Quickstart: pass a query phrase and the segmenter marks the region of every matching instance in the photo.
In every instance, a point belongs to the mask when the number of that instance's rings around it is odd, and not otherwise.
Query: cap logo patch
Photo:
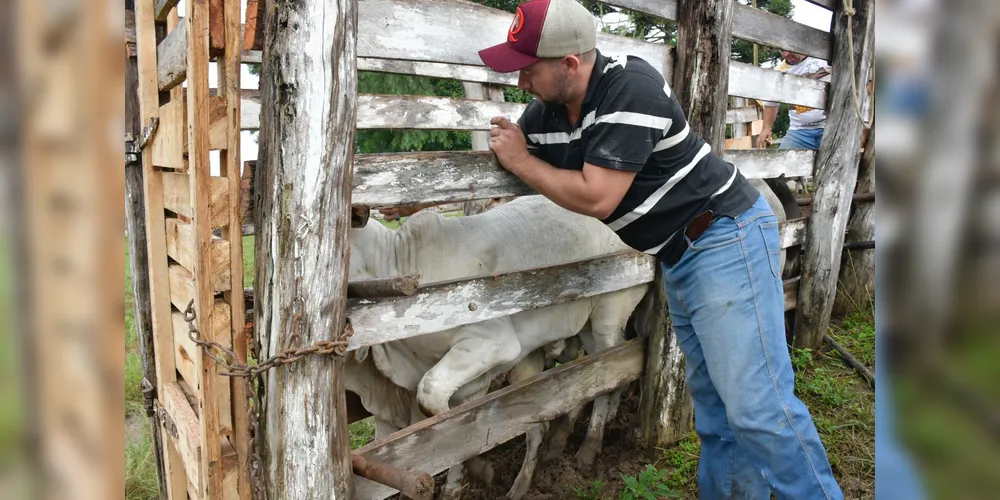
[[[508,32],[508,41],[511,43],[516,43],[517,41],[516,35],[522,30],[523,26],[523,13],[520,6],[517,6],[515,14]]]

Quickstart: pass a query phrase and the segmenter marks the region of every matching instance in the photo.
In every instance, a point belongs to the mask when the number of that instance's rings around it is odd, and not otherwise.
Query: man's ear
[[[362,228],[366,226],[370,217],[370,208],[363,206],[351,206],[351,228]]]

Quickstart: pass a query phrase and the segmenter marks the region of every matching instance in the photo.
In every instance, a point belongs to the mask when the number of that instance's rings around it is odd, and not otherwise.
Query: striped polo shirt
[[[637,172],[634,181],[613,213],[603,221],[629,246],[669,262],[681,254],[686,246],[679,230],[708,208],[717,215],[736,216],[752,206],[760,193],[745,179],[736,167],[713,153],[707,143],[691,131],[682,109],[661,74],[645,61],[635,56],[606,56],[598,52],[578,122],[570,125],[564,105],[546,105],[536,99],[530,102],[518,121],[531,154],[558,168],[582,170],[584,162],[601,167]]]

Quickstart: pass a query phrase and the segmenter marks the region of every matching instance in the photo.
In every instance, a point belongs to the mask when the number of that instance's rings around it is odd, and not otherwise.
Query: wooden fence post
[[[873,46],[873,0],[854,0],[855,11],[851,20],[853,32],[848,31],[848,14],[839,2],[834,13],[834,33],[832,66],[834,70],[827,103],[827,124],[817,157],[813,209],[809,222],[807,240],[803,253],[802,276],[796,314],[794,343],[798,347],[818,348],[828,329],[834,301],[842,251],[853,191],[857,179],[860,144],[863,126],[852,90],[852,71],[856,77],[859,102],[863,102],[867,95],[865,84],[868,80]],[[853,57],[850,51],[849,36],[853,37]]]
[[[875,249],[848,249],[844,251],[844,260],[841,265],[838,290],[833,310],[841,313],[846,312],[865,303],[869,303],[873,307],[875,290],[874,285]],[[848,224],[845,239],[851,241],[875,241],[875,203],[860,202],[853,205],[852,215]],[[874,125],[869,131],[866,147],[860,162],[855,193],[875,193],[875,172],[874,168],[875,150],[875,130]]]
[[[684,110],[693,132],[704,138],[717,153],[722,154],[726,127],[726,111],[728,107],[728,81],[732,34],[733,0],[713,0],[705,1],[683,0],[678,5],[678,39],[672,87],[680,104]],[[685,363],[679,346],[670,325],[661,270],[657,269],[652,286],[653,311],[640,408],[640,441],[643,446],[662,446],[680,440],[693,428],[693,402],[686,388]]]
[[[501,87],[471,82],[462,82],[463,88],[466,98],[504,102],[504,95]],[[488,199],[478,199],[464,202],[463,207],[463,211],[466,216],[485,212],[489,207],[492,200]],[[472,131],[472,151],[485,151],[489,150],[489,131]]]
[[[141,151],[126,159],[125,168],[125,208],[132,282],[134,326],[136,330],[138,348],[142,366],[144,405],[149,423],[149,427],[161,499],[167,499],[160,420],[153,407],[157,382],[154,354],[154,343],[150,299],[144,191]],[[135,19],[134,2],[128,0],[125,12],[127,49],[125,64],[125,130],[133,136],[133,142],[138,141],[142,128],[140,113],[138,87],[138,69],[135,44]]]
[[[262,357],[270,357],[287,348],[311,346],[319,341],[340,339],[345,331],[347,271],[357,93],[356,46],[358,11],[356,0],[307,0],[269,3],[265,23],[264,57],[260,82],[262,101],[273,105],[262,107],[257,182],[260,213],[256,216],[255,323],[261,337]],[[354,497],[342,357],[335,354],[309,356],[266,372],[266,458],[271,498],[299,500],[317,498],[344,500]]]

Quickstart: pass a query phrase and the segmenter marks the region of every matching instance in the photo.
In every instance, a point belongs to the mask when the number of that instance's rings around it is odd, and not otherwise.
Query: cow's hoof
[[[590,441],[585,441],[576,454],[576,460],[578,469],[583,473],[588,474],[592,471],[600,446]]]

